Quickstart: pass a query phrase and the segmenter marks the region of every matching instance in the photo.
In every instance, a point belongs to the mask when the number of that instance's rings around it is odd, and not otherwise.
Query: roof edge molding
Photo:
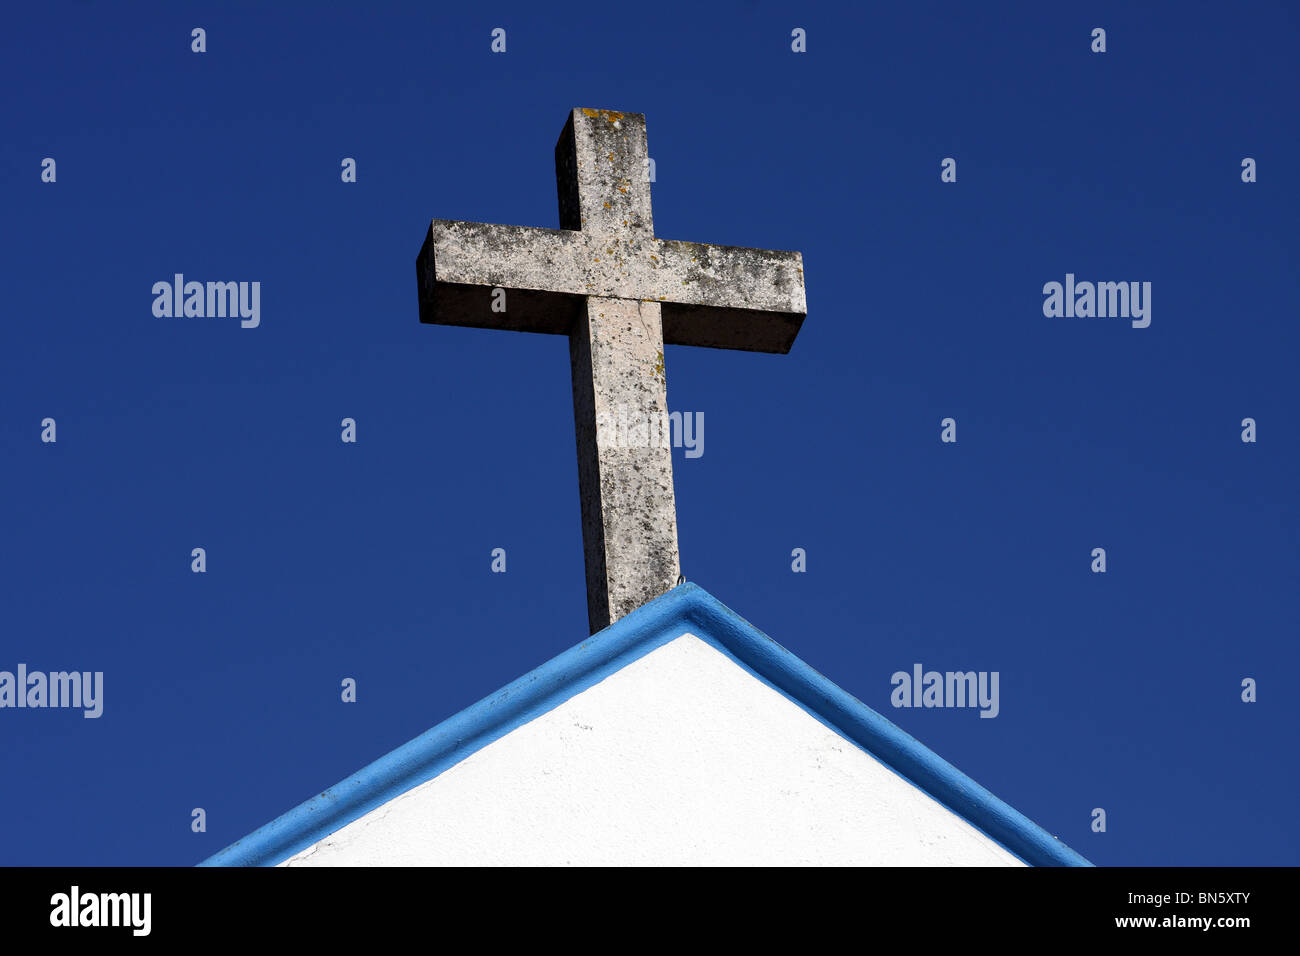
[[[688,582],[670,591],[386,755],[205,860],[199,866],[274,866],[396,797],[437,776],[499,738],[551,710],[629,664],[689,631],[722,651],[829,728],[853,742],[1031,866],[1092,866],[1086,859],[734,613],[699,586]]]

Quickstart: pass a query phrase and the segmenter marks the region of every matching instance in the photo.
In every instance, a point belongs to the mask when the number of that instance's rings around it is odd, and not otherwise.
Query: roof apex
[[[695,584],[687,582],[671,590],[391,752],[202,862],[201,866],[265,866],[277,864],[401,794],[433,778],[493,742],[688,631],[717,648],[835,732],[867,752],[1030,865],[1091,866],[1087,860],[866,705],[842,689]]]

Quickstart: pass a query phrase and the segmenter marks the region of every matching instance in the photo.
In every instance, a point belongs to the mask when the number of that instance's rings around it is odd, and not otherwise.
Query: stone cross
[[[664,370],[665,343],[787,354],[806,314],[801,254],[659,239],[653,233],[645,118],[640,114],[577,108],[572,111],[555,148],[560,230],[433,219],[417,261],[420,320],[426,323],[569,335],[590,630],[594,633],[678,584],[680,570]]]

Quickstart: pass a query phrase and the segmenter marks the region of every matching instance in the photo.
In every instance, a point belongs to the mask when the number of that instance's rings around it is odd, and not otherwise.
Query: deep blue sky
[[[645,112],[656,173],[653,220],[661,237],[803,251],[810,313],[790,355],[669,348],[669,408],[705,413],[704,456],[674,459],[683,567],[689,578],[1097,864],[1297,864],[1298,474],[1297,13],[1286,4],[806,5],[802,3],[502,5],[109,4],[24,4],[4,11],[0,164],[5,310],[0,332],[0,669],[105,671],[105,712],[0,710],[0,864],[193,864],[587,636],[567,342],[563,338],[419,325],[414,260],[431,217],[557,227],[552,147],[571,107]],[[1001,673],[1001,712],[891,709],[889,675],[913,665]],[[225,320],[154,318],[151,285],[172,277],[262,282],[260,329]],[[1041,287],[1065,277],[1152,282],[1152,323],[1043,317]],[[342,678],[358,679],[359,703],[339,702]],[[359,182],[340,183],[341,158],[357,158]],[[939,443],[943,417],[958,420],[958,444]],[[341,418],[357,419],[359,443],[340,443]],[[1259,703],[1240,702],[1242,677],[1259,681]],[[190,573],[191,548],[207,548],[208,573]],[[958,183],[940,183],[940,160],[958,159]],[[489,572],[492,548],[507,548],[508,573]],[[207,29],[208,53],[190,53],[192,27]],[[791,548],[807,548],[808,573],[791,573]],[[1092,548],[1107,549],[1108,573],[1090,573]],[[789,51],[794,26],[808,30],[808,53]],[[1094,26],[1108,30],[1106,54],[1089,52]],[[1244,156],[1258,160],[1258,183],[1240,182]],[[41,444],[42,418],[56,418],[58,443]],[[508,30],[505,55],[488,51],[495,26]],[[1093,807],[1107,809],[1107,833],[1089,832]],[[1258,443],[1239,440],[1245,416],[1258,421]],[[190,832],[192,808],[207,810],[207,833]],[[57,183],[39,181],[45,156],[57,159]]]

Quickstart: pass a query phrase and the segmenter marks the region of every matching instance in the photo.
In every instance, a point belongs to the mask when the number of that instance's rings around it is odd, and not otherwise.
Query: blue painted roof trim
[[[1088,861],[884,718],[830,681],[698,587],[687,582],[669,592],[357,772],[202,862],[201,866],[274,866],[397,796],[433,778],[509,732],[551,710],[629,664],[689,631],[732,658],[835,732],[848,739],[975,826],[1025,862],[1037,866],[1092,866]]]

